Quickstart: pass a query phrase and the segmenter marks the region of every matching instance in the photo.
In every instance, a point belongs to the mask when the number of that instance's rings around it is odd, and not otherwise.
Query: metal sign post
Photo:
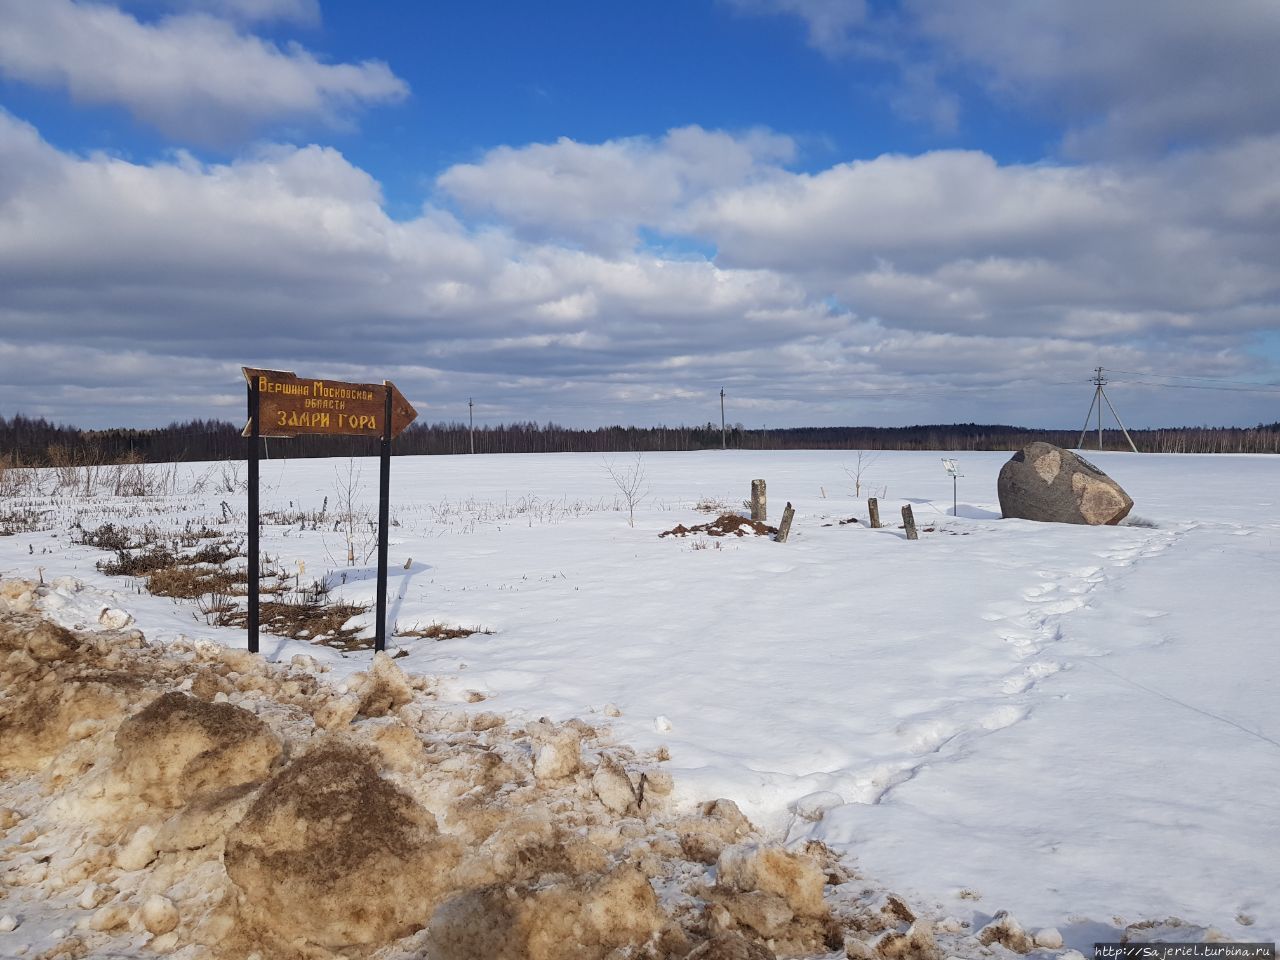
[[[380,438],[378,555],[375,650],[385,651],[389,517],[390,459],[393,439],[416,419],[417,413],[392,382],[365,384],[313,379],[304,381],[291,372],[243,368],[248,387],[248,422],[242,434],[248,439],[249,578],[247,623],[249,652],[259,652],[260,572],[259,530],[260,526],[259,472],[260,438],[308,435],[353,435]]]
[[[392,436],[391,432],[392,418],[392,387],[388,380],[385,392],[384,430],[380,445],[379,506],[379,525],[375,651],[386,650],[386,623],[390,468]]]
[[[963,475],[958,474],[957,460],[949,458],[941,458],[945,469],[948,474],[953,480],[953,516],[958,516],[958,504],[957,481],[958,477]]]
[[[248,442],[248,585],[248,607],[247,616],[248,650],[256,654],[259,650],[260,569],[260,550],[259,546],[260,526],[259,482],[260,438],[259,391],[257,383],[250,379],[248,387],[248,415],[250,419],[250,430]]]

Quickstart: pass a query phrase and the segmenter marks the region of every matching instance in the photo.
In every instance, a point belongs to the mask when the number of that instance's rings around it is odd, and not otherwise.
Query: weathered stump
[[[902,507],[902,516],[907,540],[918,540],[918,534],[911,505],[907,504]]]
[[[870,527],[874,529],[881,527],[879,512],[878,502],[877,498],[870,498],[868,501],[868,507]]]
[[[790,531],[794,515],[794,509],[789,501],[785,506],[780,524],[775,538],[778,543],[786,542],[789,536]]]
[[[766,483],[764,479],[754,479],[751,486],[751,520],[765,522],[767,517]]]

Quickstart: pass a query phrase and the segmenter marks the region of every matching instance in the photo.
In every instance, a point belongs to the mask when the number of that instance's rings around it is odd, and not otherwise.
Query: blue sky
[[[0,0],[0,326],[0,409],[93,426],[159,424],[177,417],[238,417],[240,363],[363,380],[395,379],[429,420],[461,418],[471,396],[483,421],[535,418],[573,424],[691,422],[717,418],[720,386],[730,394],[730,419],[755,426],[972,420],[1073,427],[1085,416],[1094,365],[1117,369],[1113,397],[1129,424],[1249,424],[1280,419],[1280,80],[1280,9],[1273,2],[937,0],[688,0],[647,4],[339,2],[335,0]]]

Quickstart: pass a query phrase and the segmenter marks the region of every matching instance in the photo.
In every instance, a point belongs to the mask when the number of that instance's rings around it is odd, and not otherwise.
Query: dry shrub
[[[494,631],[483,627],[472,627],[450,626],[434,621],[426,627],[416,625],[408,629],[395,629],[395,636],[437,640],[455,639],[462,638],[478,634],[485,635],[493,635]]]
[[[134,540],[132,531],[124,527],[118,527],[110,523],[105,523],[91,531],[82,528],[78,537],[73,537],[72,542],[95,547],[103,550],[120,552],[142,545]]]
[[[342,603],[325,603],[305,598],[267,601],[260,602],[260,628],[265,631],[299,640],[308,640],[346,651],[370,650],[374,642],[372,638],[362,638],[363,627],[346,627],[350,619],[368,611],[369,605]],[[240,627],[247,627],[247,612],[239,609],[230,611],[219,621],[220,625]]]
[[[184,566],[169,566],[155,570],[147,576],[146,590],[153,595],[187,599],[195,599],[209,595],[221,597],[244,592],[247,584],[246,574],[242,571],[231,571]]]
[[[156,545],[147,549],[131,552],[127,550],[118,550],[114,560],[99,561],[96,565],[103,573],[112,576],[147,576],[161,569],[176,566],[177,560],[175,554],[165,546]]]

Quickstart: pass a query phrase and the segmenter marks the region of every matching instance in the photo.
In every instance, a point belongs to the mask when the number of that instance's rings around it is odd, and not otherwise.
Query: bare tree
[[[357,562],[368,562],[378,544],[376,525],[368,510],[361,507],[358,498],[362,469],[353,458],[349,458],[345,471],[335,466],[336,495],[335,500],[337,510],[334,529],[342,534],[347,548],[346,566],[355,566]]]
[[[604,465],[608,474],[621,494],[627,506],[629,515],[628,524],[634,528],[634,514],[636,506],[648,496],[650,488],[647,484],[642,455],[637,452],[634,462],[622,468],[612,461],[605,460]]]
[[[846,474],[855,482],[855,497],[860,498],[864,473],[879,459],[880,454],[876,453],[869,456],[863,451],[857,451],[855,464],[853,468],[844,467]]]

